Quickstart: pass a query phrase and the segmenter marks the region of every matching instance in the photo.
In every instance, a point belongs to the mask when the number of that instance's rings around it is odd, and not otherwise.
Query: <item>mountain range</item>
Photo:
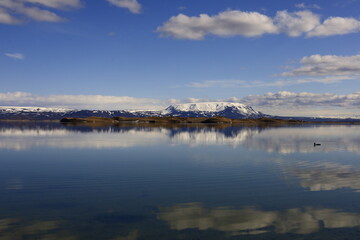
[[[62,108],[15,107],[0,107],[0,119],[23,120],[58,120],[67,117],[71,117],[82,118],[94,116],[99,117],[105,117],[109,118],[114,117],[163,117],[167,116],[190,117],[205,117],[224,116],[224,117],[241,119],[248,118],[260,118],[265,116],[263,113],[256,111],[251,107],[239,103],[217,102],[207,102],[205,103],[196,103],[171,105],[165,109],[157,111],[137,110],[116,110],[112,111],[104,110],[78,110]]]
[[[282,119],[287,120],[291,119],[295,120],[316,121],[358,121],[358,119],[321,118],[303,117],[271,116],[255,110],[251,107],[240,103],[220,102],[203,102],[201,103],[173,104],[162,110],[151,111],[149,110],[116,110],[112,111],[106,110],[78,110],[63,108],[26,107],[0,107],[0,120],[59,120],[63,118],[85,118],[94,116],[110,118],[115,117],[165,117],[169,116],[184,117],[210,117],[221,116],[233,119],[255,119],[265,117]]]

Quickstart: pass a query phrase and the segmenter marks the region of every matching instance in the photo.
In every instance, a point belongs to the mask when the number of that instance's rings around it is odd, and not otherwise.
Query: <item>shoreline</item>
[[[133,125],[144,125],[148,126],[169,125],[200,125],[204,126],[208,125],[211,126],[216,125],[239,126],[253,126],[270,125],[274,126],[297,125],[307,125],[311,124],[316,125],[360,125],[360,120],[351,122],[345,121],[316,121],[294,120],[288,120],[272,118],[246,119],[233,119],[222,117],[212,117],[208,118],[204,117],[130,117],[115,117],[111,118],[97,117],[90,117],[86,118],[65,118],[58,120],[41,120],[19,119],[0,119],[0,122],[15,123],[60,123],[66,125],[76,125],[99,126],[110,126]]]
[[[323,121],[315,121],[293,120],[287,120],[272,118],[246,119],[231,119],[223,117],[212,117],[208,118],[204,117],[195,118],[187,117],[137,117],[133,118],[117,117],[112,118],[92,117],[87,118],[64,118],[60,120],[61,123],[66,124],[74,124],[78,125],[85,124],[105,124],[109,125],[130,124],[146,124],[150,125],[155,124],[175,125],[180,124],[180,125],[189,124],[214,125],[218,124],[233,125],[286,125],[321,124],[331,124],[356,125],[360,125],[360,120],[357,122]]]

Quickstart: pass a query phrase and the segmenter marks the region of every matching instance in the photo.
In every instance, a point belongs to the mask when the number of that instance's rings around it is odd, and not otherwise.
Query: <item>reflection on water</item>
[[[155,129],[150,129],[152,131],[132,129],[121,129],[109,127],[102,129],[80,129],[66,128],[47,129],[39,128],[34,129],[0,128],[0,137],[5,140],[0,142],[0,148],[18,150],[24,150],[39,147],[66,148],[71,148],[88,149],[93,148],[97,149],[108,148],[122,148],[138,146],[148,146],[165,142],[167,138],[163,129],[159,128]]]
[[[189,127],[175,128],[153,127],[148,128],[144,127],[138,127],[134,124],[121,128],[117,127],[87,128],[66,127],[62,125],[55,125],[51,128],[40,127],[32,128],[26,128],[6,127],[0,128],[0,137],[7,140],[0,143],[0,148],[19,150],[29,149],[35,147],[44,146],[62,148],[121,148],[141,146],[160,145],[166,143],[174,145],[184,144],[192,146],[211,145],[228,145],[236,147],[255,134],[259,133],[260,130],[255,128],[231,128],[221,129],[209,127]]]
[[[360,126],[343,125],[337,126],[325,125],[313,126],[269,128],[245,127],[231,127],[219,128],[211,126],[205,127],[193,126],[173,127],[141,127],[134,124],[122,127],[107,127],[97,128],[66,126],[54,123],[46,125],[24,126],[20,127],[9,123],[0,125],[0,137],[4,140],[0,142],[0,148],[18,150],[24,150],[42,146],[58,148],[93,148],[97,149],[106,148],[124,148],[142,146],[150,146],[167,144],[174,145],[187,145],[193,147],[212,145],[227,145],[235,148],[241,146],[251,149],[284,154],[341,151],[346,151],[360,154]],[[323,144],[319,147],[314,147],[312,142],[319,142]]]
[[[346,165],[342,165],[338,163],[314,163],[302,161],[293,166],[288,167],[284,169],[285,174],[289,174],[294,176],[300,179],[300,183],[302,187],[309,189],[311,191],[326,191],[339,189],[343,188],[347,188],[355,190],[356,192],[360,192],[360,169],[358,166]]]
[[[187,125],[165,126],[131,124],[118,127],[67,126],[57,123],[0,123],[0,240],[56,240],[182,240],[186,239],[211,240],[226,239],[237,240],[274,239],[278,240],[301,239],[360,239],[360,164],[359,160],[360,146],[360,126],[342,125],[312,125],[284,127],[253,127],[210,125]],[[314,147],[313,142],[320,142],[322,146]]]
[[[135,231],[130,232],[127,236],[114,238],[113,240],[137,240],[139,237],[139,231],[137,230],[133,230]]]
[[[342,151],[346,151],[360,154],[360,126],[345,126],[347,125],[333,126],[321,125],[319,126],[298,127],[287,128],[289,127],[281,128],[273,128],[267,129],[255,137],[250,139],[244,143],[248,148],[259,149],[269,152],[274,152],[283,154],[300,153],[323,152]],[[313,142],[317,142],[323,144],[319,147],[314,148]]]
[[[0,240],[16,240],[29,239],[64,240],[76,240],[77,238],[73,236],[67,231],[61,230],[60,226],[62,222],[58,221],[43,221],[25,222],[18,219],[13,219],[10,218],[6,219],[0,219]]]
[[[319,209],[311,207],[289,209],[285,211],[264,211],[253,208],[236,209],[232,209],[228,207],[206,208],[200,203],[190,203],[186,204],[180,204],[170,207],[162,208],[157,217],[169,224],[172,229],[181,230],[195,228],[201,230],[214,229],[230,233],[231,235],[254,234],[262,234],[267,232],[274,228],[276,233],[285,233],[308,234],[318,231],[323,228],[336,228],[355,227],[360,226],[360,214],[356,214],[333,209]]]

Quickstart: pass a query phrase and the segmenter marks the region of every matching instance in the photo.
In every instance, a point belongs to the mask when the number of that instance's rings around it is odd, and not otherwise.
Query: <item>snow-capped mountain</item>
[[[26,107],[0,107],[0,120],[59,120],[66,117],[71,117],[82,118],[95,116],[98,117],[105,117],[109,118],[116,117],[164,117],[168,116],[189,117],[208,117],[221,116],[234,119],[257,118],[265,117],[288,120],[319,121],[327,121],[352,122],[359,121],[359,116],[357,116],[346,118],[305,117],[275,116],[267,115],[255,110],[251,107],[240,103],[218,102],[205,102],[201,103],[177,104],[170,106],[163,110],[158,111],[138,110],[118,110],[114,111],[102,110],[78,110],[63,108]]]
[[[32,120],[56,120],[68,117],[89,117],[93,116],[102,117],[147,117],[168,116],[191,117],[206,117],[223,116],[229,118],[235,118],[239,119],[248,118],[258,118],[266,116],[260,112],[254,110],[250,107],[239,103],[217,102],[206,102],[204,103],[197,103],[185,104],[171,105],[165,109],[160,111],[145,111],[143,110],[139,111],[133,110],[129,111],[123,110],[112,111],[102,110],[77,110],[62,108],[25,107],[0,107],[0,119],[6,119],[21,120],[25,119]]]
[[[229,118],[234,118],[238,119],[247,118],[259,118],[265,116],[263,113],[256,111],[251,107],[243,104],[238,103],[220,102],[204,102],[202,103],[196,103],[184,104],[172,105],[165,109],[163,112],[164,115],[178,116],[185,117],[206,117],[223,116]]]
[[[0,119],[21,120],[46,120],[61,119],[64,115],[72,112],[73,110],[68,109],[64,108],[55,108],[33,107],[0,107]]]
[[[55,108],[33,107],[0,107],[0,119],[19,120],[59,120],[66,117],[73,117],[82,118],[94,116],[99,117],[105,117],[110,118],[115,116],[132,117],[139,116],[131,112],[125,111],[118,111],[96,110],[78,110],[63,108]]]
[[[168,116],[189,117],[208,117],[221,116],[229,118],[259,118],[266,115],[256,111],[250,107],[239,103],[217,102],[206,102],[204,103],[196,103],[172,105],[161,111],[155,111],[133,110],[129,111],[123,110],[112,111],[102,110],[78,110],[63,108],[26,107],[0,107],[0,119],[26,120],[56,120],[68,117],[90,117],[94,116],[99,117],[105,117],[109,118],[114,117],[164,117]]]
[[[63,108],[54,108],[36,107],[0,107],[0,112],[15,113],[24,112],[33,113],[38,112],[36,113],[48,112],[52,112],[57,113],[55,112],[62,113],[72,111],[71,109]]]

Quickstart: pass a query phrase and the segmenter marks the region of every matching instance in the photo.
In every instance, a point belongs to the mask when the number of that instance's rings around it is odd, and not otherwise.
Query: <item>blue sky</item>
[[[359,115],[360,97],[360,0],[293,1],[237,0],[161,0],[0,0],[0,106],[37,106],[104,109],[160,108],[172,103],[208,101],[231,101],[245,103],[267,113],[287,115]]]

